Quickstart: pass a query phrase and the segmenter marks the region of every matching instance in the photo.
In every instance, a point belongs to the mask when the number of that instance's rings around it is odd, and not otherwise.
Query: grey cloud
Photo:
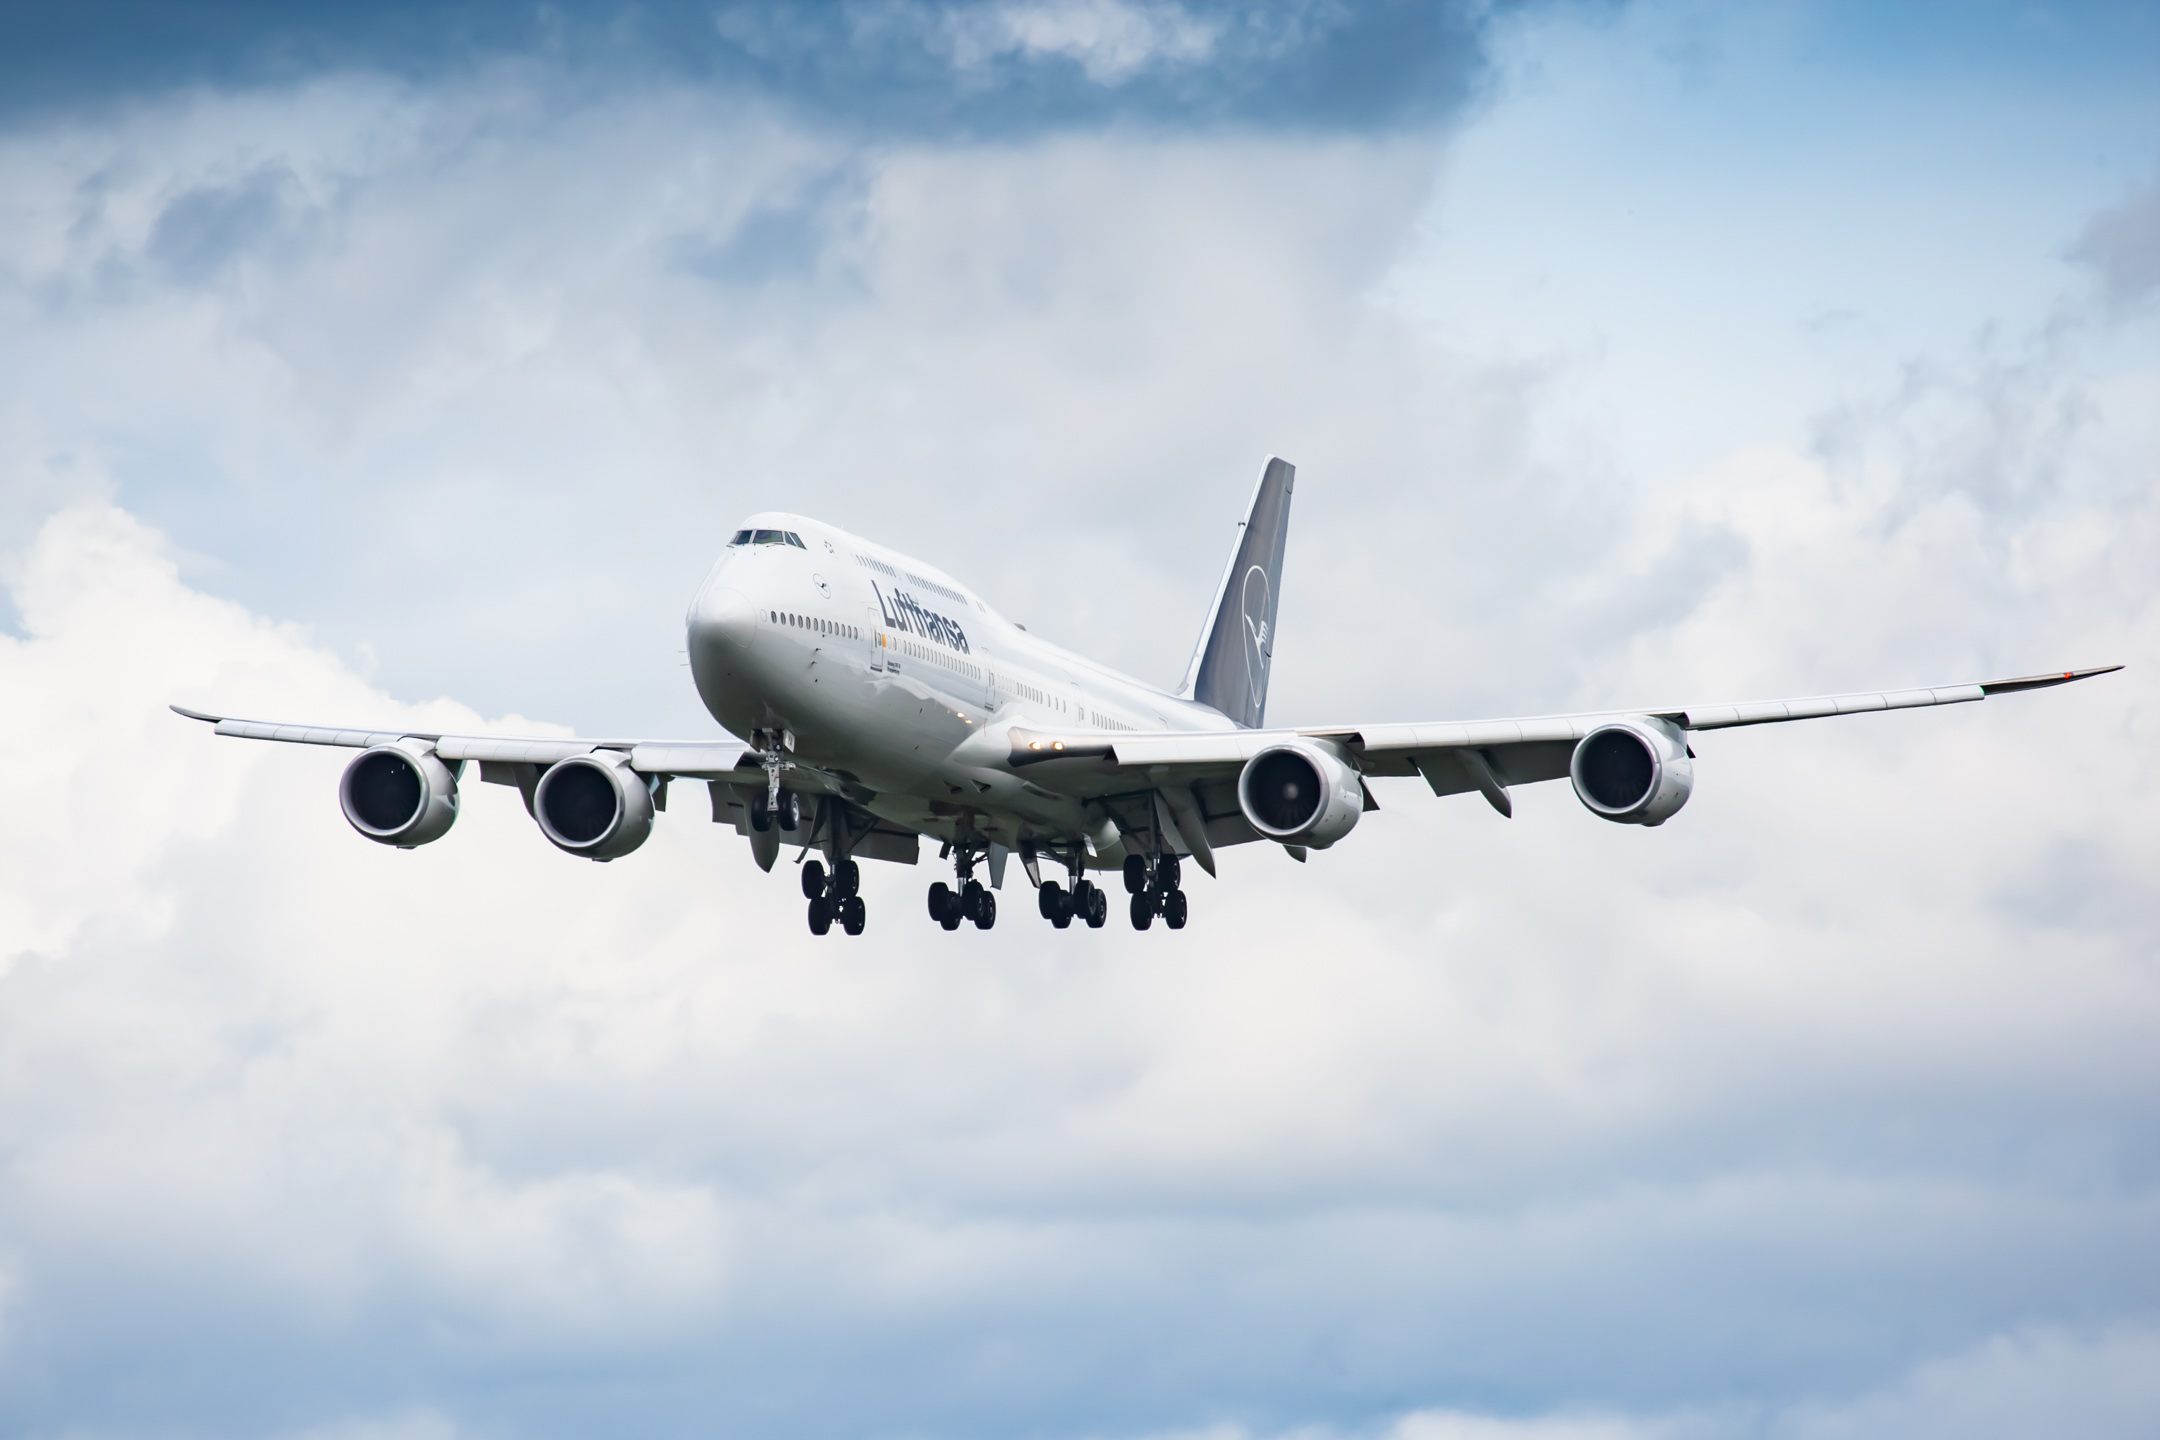
[[[2160,185],[2155,185],[2094,218],[2071,250],[2071,255],[2094,270],[2109,301],[2117,307],[2128,307],[2146,300],[2160,285]]]
[[[294,173],[282,166],[269,166],[234,181],[196,187],[176,197],[161,211],[149,235],[146,249],[150,258],[176,279],[191,284],[212,280],[249,255],[288,258],[313,227],[314,217]]]
[[[715,5],[685,1],[552,7],[509,0],[294,7],[239,0],[179,5],[104,0],[74,7],[11,7],[0,27],[0,112],[26,118],[139,103],[143,96],[195,86],[287,85],[328,73],[377,73],[420,82],[455,82],[490,64],[513,60],[559,73],[570,94],[640,88],[658,80],[783,101],[829,123],[890,134],[986,133],[1127,121],[1360,129],[1430,121],[1455,112],[1480,76],[1484,6],[1397,0],[1355,6],[1315,0],[1277,6],[1230,0],[1179,7],[1104,0],[1042,5],[1011,0],[850,0],[841,4]]]

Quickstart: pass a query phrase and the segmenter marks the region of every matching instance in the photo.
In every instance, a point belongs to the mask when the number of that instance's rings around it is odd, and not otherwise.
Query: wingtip
[[[175,713],[183,717],[214,724],[219,722],[223,717],[212,715],[197,711],[175,704],[169,704],[168,708]]]
[[[2126,667],[2120,663],[1982,683],[1980,687],[1984,695],[1994,695],[2055,686],[2121,670]]]

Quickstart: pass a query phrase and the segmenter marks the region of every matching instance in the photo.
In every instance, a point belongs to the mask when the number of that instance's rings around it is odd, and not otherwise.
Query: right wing
[[[185,717],[213,724],[218,736],[365,749],[406,739],[425,741],[445,761],[478,761],[484,766],[547,765],[599,750],[627,752],[632,768],[646,774],[708,779],[728,778],[750,757],[748,768],[757,768],[756,753],[738,742],[513,737],[451,734],[397,729],[383,730],[265,721],[212,715],[174,705],[168,708]]]

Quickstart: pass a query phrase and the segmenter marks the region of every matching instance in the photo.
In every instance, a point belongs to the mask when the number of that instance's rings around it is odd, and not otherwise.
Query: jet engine
[[[402,740],[363,751],[346,769],[338,786],[341,808],[349,823],[367,839],[408,849],[440,839],[451,828],[458,814],[459,800],[456,777],[424,741]]]
[[[625,753],[603,750],[566,759],[549,767],[540,778],[534,794],[533,813],[547,839],[568,853],[603,861],[629,854],[645,842],[653,826],[654,804],[646,780],[631,768]]]
[[[1286,843],[1325,849],[1348,833],[1356,824],[1363,810],[1364,793],[1357,772],[1322,746],[1294,741],[1269,747],[1248,760],[1240,773],[1237,790],[1239,804],[1247,822],[1263,836]]]
[[[1585,806],[1600,817],[1616,823],[1657,826],[1682,809],[1692,790],[1692,757],[1683,732],[1669,721],[1647,716],[1638,716],[1600,726],[1578,742],[1571,757],[1570,776],[1576,794]]]

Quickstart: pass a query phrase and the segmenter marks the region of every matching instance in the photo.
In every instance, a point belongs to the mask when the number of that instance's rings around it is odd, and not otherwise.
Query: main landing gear
[[[1134,855],[1126,858],[1124,866],[1125,886],[1131,896],[1130,907],[1131,923],[1136,930],[1147,930],[1158,913],[1168,928],[1178,931],[1184,927],[1188,913],[1187,899],[1179,884],[1179,861],[1175,855],[1159,856],[1151,864],[1146,857]]]
[[[932,884],[928,893],[929,916],[947,931],[957,930],[964,921],[972,921],[978,929],[989,930],[994,926],[997,909],[996,894],[971,876],[975,856],[969,851],[956,851],[956,879],[960,882],[957,891],[942,881]]]
[[[1080,875],[1076,862],[1072,867],[1073,877],[1069,889],[1054,880],[1044,880],[1038,888],[1039,913],[1057,928],[1067,929],[1075,918],[1082,918],[1090,928],[1100,929],[1104,924],[1108,913],[1108,897],[1091,881]]]
[[[808,921],[812,934],[823,936],[837,919],[846,934],[853,936],[862,934],[866,919],[865,904],[859,894],[860,873],[858,863],[850,859],[837,861],[830,876],[821,862],[811,859],[801,867],[801,880],[804,893],[808,900]]]

